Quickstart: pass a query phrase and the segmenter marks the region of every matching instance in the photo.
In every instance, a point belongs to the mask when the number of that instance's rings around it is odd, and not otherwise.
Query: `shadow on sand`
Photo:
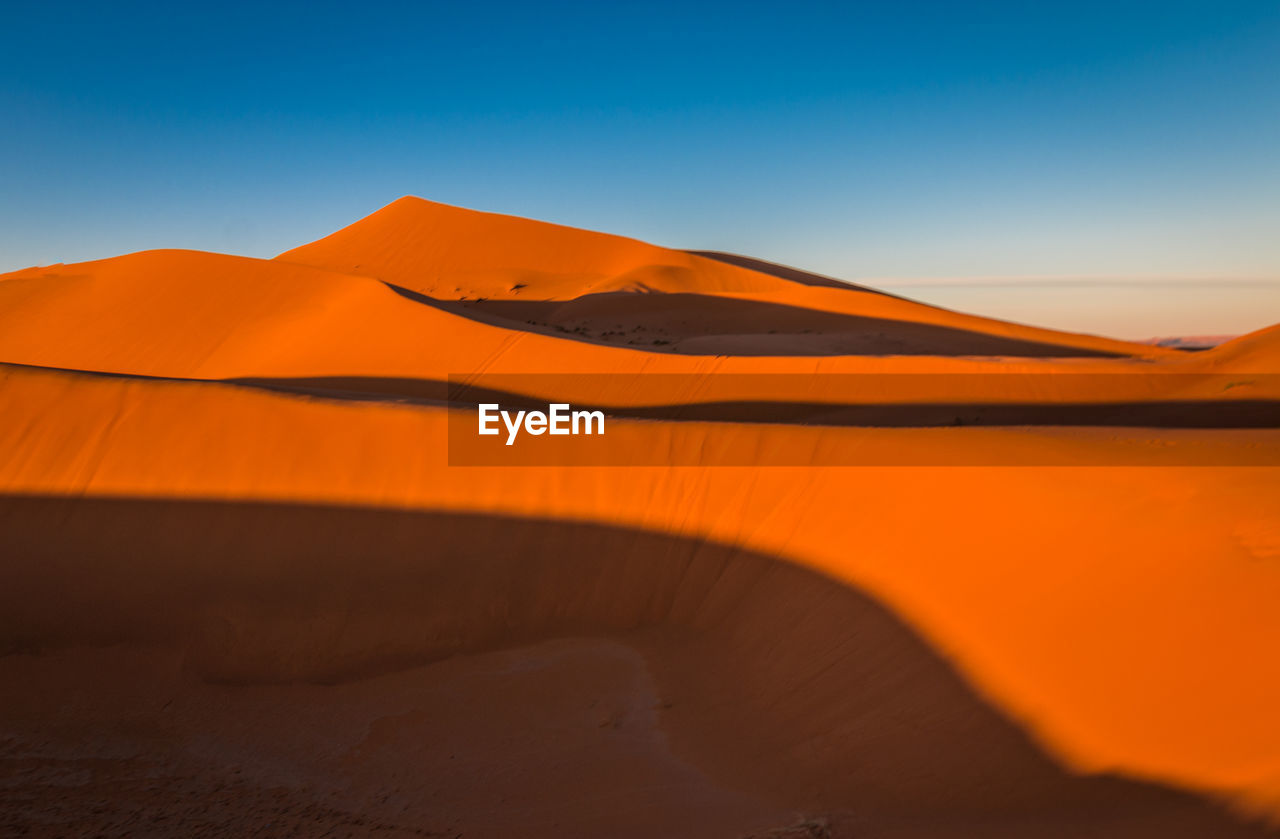
[[[486,516],[262,503],[7,497],[0,501],[0,555],[4,555],[6,584],[0,591],[0,642],[10,654],[41,655],[64,645],[180,644],[192,675],[224,685],[343,683],[455,656],[567,637],[613,637],[642,649],[667,702],[660,719],[675,747],[724,782],[800,810],[857,813],[861,836],[1261,837],[1269,834],[1210,802],[1160,786],[1112,777],[1078,777],[1063,770],[1020,729],[976,695],[944,659],[892,612],[861,591],[785,561],[712,542],[602,525]],[[529,823],[529,835],[554,835],[551,826]],[[908,822],[926,830],[894,832]]]
[[[407,299],[490,325],[598,344],[688,355],[779,356],[888,355],[977,356],[1040,358],[1118,358],[1114,353],[1017,339],[932,324],[843,314],[768,302],[686,293],[638,293],[614,292],[585,295],[568,301],[490,300],[445,301],[388,283],[391,289]]]

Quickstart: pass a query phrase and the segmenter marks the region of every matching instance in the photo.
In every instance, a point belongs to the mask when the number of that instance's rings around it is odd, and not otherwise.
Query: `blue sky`
[[[1135,337],[1168,332],[1247,331],[1280,320],[1280,2],[735,3],[219,4],[6,4],[0,58],[0,270],[162,247],[186,247],[267,256],[327,233],[404,194],[634,236],[670,246],[738,251],[852,279],[873,280],[923,300],[1045,324]]]

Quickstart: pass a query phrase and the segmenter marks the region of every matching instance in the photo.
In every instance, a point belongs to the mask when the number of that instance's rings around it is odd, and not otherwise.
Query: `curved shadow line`
[[[718,542],[602,524],[483,515],[274,503],[0,495],[0,554],[6,557],[7,586],[0,590],[0,636],[8,652],[36,653],[51,646],[171,640],[186,645],[189,670],[209,680],[234,684],[357,679],[450,656],[565,636],[621,636],[647,647],[665,696],[674,700],[665,724],[694,749],[715,749],[737,782],[796,800],[872,813],[933,814],[936,836],[963,836],[999,817],[1021,825],[1067,821],[1097,836],[1262,837],[1266,832],[1189,793],[1118,777],[1078,777],[1063,770],[1018,727],[980,698],[933,647],[879,601],[851,585],[786,560]]]

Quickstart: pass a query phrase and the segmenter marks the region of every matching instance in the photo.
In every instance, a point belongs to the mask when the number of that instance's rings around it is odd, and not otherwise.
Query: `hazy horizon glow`
[[[31,5],[8,11],[0,93],[0,271],[177,246],[266,257],[332,232],[404,194],[635,237],[666,246],[742,253],[896,291],[950,308],[1120,337],[1251,331],[1280,319],[1280,3],[1244,2],[785,4],[430,4],[224,4],[195,9],[155,3]]]

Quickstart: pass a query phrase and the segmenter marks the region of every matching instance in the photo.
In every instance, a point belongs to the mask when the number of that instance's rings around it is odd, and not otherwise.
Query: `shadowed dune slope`
[[[890,613],[858,591],[781,561],[711,542],[581,523],[301,505],[9,497],[0,499],[0,545],[11,559],[2,637],[36,647],[59,642],[142,645],[129,668],[93,688],[98,696],[147,688],[169,701],[126,719],[103,710],[95,732],[129,744],[145,766],[212,763],[204,743],[214,731],[225,739],[220,755],[248,766],[241,779],[214,765],[201,768],[209,779],[294,789],[294,799],[337,785],[325,805],[390,827],[415,824],[524,835],[599,836],[593,800],[624,797],[606,830],[611,835],[703,836],[787,824],[788,808],[850,818],[856,836],[1018,836],[1029,816],[1097,836],[1264,836],[1195,798],[1119,779],[1073,777],[970,691],[943,660]],[[519,735],[531,758],[510,760],[511,734],[500,714],[472,720],[440,704],[396,715],[394,706],[350,707],[350,694],[425,678],[437,694],[468,678],[491,689],[525,687],[519,712],[536,738],[540,723],[554,722],[557,742]],[[47,704],[79,700],[88,686],[74,677],[74,654],[42,667],[11,658],[0,669],[50,692],[5,692],[10,765],[38,764],[24,737],[34,728],[63,746],[69,734]],[[645,692],[601,690],[601,645],[536,645],[544,639],[614,638],[610,660],[639,652],[655,683]],[[315,713],[298,683],[330,684],[341,716],[303,737],[288,718]],[[398,748],[422,759],[436,792],[429,807],[386,750]],[[237,721],[199,710],[226,690],[200,684],[231,685],[254,712]],[[474,790],[457,769],[507,763],[490,790]],[[532,797],[581,801],[576,811],[539,811]],[[63,795],[58,817],[74,820],[89,806]],[[578,770],[539,765],[539,753],[559,754]],[[515,674],[545,671],[560,682],[557,690]],[[303,784],[283,773],[281,757],[305,768]],[[415,743],[453,742],[449,758]],[[750,795],[735,801],[712,777]],[[54,635],[28,633],[55,616]],[[117,771],[117,783],[137,782],[130,767]],[[172,752],[147,743],[174,741],[187,744]],[[31,608],[57,599],[59,615]],[[81,582],[68,598],[63,586],[69,574]],[[492,709],[493,697],[466,697]],[[511,649],[502,659],[481,653]]]
[[[810,309],[753,299],[684,293],[650,294],[609,293],[585,295],[570,301],[502,300],[465,301],[455,304],[452,310],[496,317],[517,329],[524,325],[545,326],[570,337],[697,355],[775,356],[900,355],[1123,358],[1116,353],[1030,341],[942,325]]]

